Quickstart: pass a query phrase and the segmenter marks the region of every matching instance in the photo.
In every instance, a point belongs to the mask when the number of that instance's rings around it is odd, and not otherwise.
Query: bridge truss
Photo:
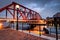
[[[11,14],[13,19],[16,19],[17,17],[17,10],[18,12],[18,19],[27,20],[38,20],[42,19],[40,15],[38,15],[40,14],[26,7],[24,7],[24,6],[14,2],[11,3],[13,4],[10,4],[0,9],[0,12],[3,12],[1,11],[6,10],[6,19],[8,15],[7,15],[9,11],[9,14]],[[18,11],[16,7],[16,6],[19,6]]]

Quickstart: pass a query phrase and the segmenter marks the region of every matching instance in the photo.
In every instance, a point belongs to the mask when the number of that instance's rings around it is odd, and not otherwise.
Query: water
[[[24,29],[22,30],[26,30],[30,28],[30,25],[27,23],[18,23],[18,29],[20,30]],[[6,22],[3,22],[3,26],[5,27],[9,26],[9,27],[17,29],[16,28],[16,21],[13,25],[13,23]]]
[[[30,28],[30,25],[27,23],[20,23],[22,22],[18,23],[19,28],[18,26],[19,30],[23,30],[21,29],[26,30]],[[15,28],[16,30],[16,21],[13,25],[13,23],[5,22],[3,22],[4,27],[10,26],[11,28]],[[52,28],[47,28],[49,32],[54,33],[56,33],[56,31],[55,27],[50,27]],[[60,29],[58,27],[58,34],[60,34]],[[22,26],[23,26],[23,27],[22,28]]]
[[[46,28],[50,31],[48,32],[55,33],[56,33],[56,28],[54,27],[50,28]],[[58,33],[59,35],[60,33],[60,29],[58,28],[57,27]]]

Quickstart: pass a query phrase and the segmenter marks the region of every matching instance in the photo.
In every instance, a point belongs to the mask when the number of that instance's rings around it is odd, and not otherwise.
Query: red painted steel
[[[13,19],[16,19],[16,11],[17,13],[16,5],[20,5],[18,6],[20,7],[18,11],[19,13],[19,17],[18,15],[19,19],[21,16],[23,20],[38,20],[42,19],[42,18],[39,13],[36,12],[26,7],[24,7],[24,6],[14,2],[11,3],[13,4],[10,4],[0,9],[0,13],[1,12],[4,10],[6,10],[6,19],[7,17],[7,13],[8,15],[7,11],[8,12],[12,15]],[[9,10],[14,10],[12,11]]]

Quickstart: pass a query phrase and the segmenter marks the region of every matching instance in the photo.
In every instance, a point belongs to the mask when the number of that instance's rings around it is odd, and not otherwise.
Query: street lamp
[[[56,30],[56,40],[58,40],[58,35],[57,24],[58,24],[57,21],[58,17],[54,17],[54,23]]]
[[[16,17],[17,15],[17,19],[16,30],[18,30],[18,15],[19,5],[16,5],[17,13]]]

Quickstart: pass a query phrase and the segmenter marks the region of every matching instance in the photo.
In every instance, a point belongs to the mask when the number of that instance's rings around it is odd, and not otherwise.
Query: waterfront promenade
[[[24,33],[25,32],[14,30],[9,28],[7,29],[1,29],[0,32],[0,40],[47,40],[47,39],[35,36],[30,34]]]
[[[52,35],[48,34],[41,34],[40,36],[38,31],[30,31],[30,33],[27,31],[22,31],[25,33],[33,35],[39,37],[44,38],[50,40],[56,40],[56,35],[54,34],[50,34]],[[60,34],[58,34],[58,40],[60,40]],[[23,30],[18,30],[21,31]]]

